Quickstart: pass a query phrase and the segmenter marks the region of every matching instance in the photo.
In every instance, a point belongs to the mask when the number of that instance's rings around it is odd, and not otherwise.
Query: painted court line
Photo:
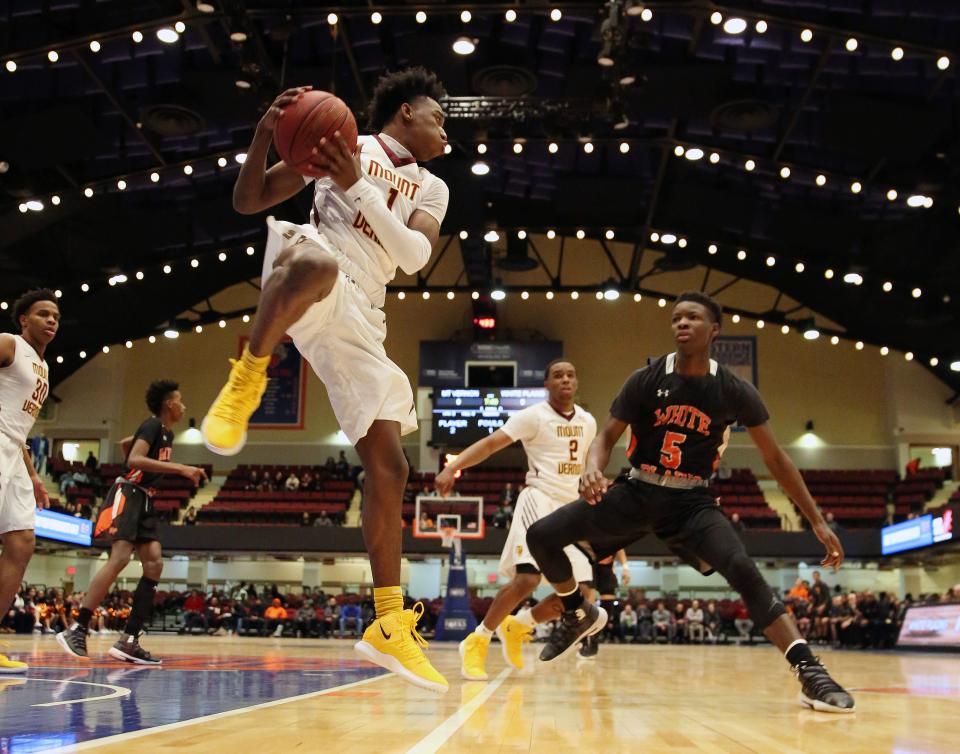
[[[65,683],[106,688],[111,689],[111,693],[103,695],[91,697],[85,697],[76,699],[34,704],[30,706],[35,707],[49,707],[108,700],[110,699],[129,696],[132,691],[128,688],[109,684],[55,679],[28,678],[24,679],[29,682],[45,682],[61,684]]]
[[[479,707],[483,705],[511,673],[513,668],[506,668],[479,694],[461,707],[430,733],[408,750],[406,754],[435,754],[447,741],[471,716]]]
[[[105,745],[139,738],[157,733],[173,730],[249,712],[322,696],[375,682],[393,676],[389,672],[381,675],[317,691],[231,710],[135,731],[90,740],[52,749],[44,750],[44,754],[61,754],[97,748]]]

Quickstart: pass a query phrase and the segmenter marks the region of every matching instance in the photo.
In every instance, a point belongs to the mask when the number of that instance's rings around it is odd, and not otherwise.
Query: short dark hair
[[[175,381],[167,379],[161,379],[151,382],[146,392],[146,403],[152,414],[157,415],[161,412],[163,404],[171,394],[179,389],[179,383]]]
[[[51,290],[47,288],[36,288],[28,291],[21,295],[13,304],[12,317],[12,321],[17,328],[20,328],[20,317],[28,313],[31,307],[36,303],[40,301],[50,301],[56,303],[58,300],[56,294]]]
[[[437,101],[446,96],[446,91],[436,74],[422,67],[418,66],[385,74],[379,80],[374,89],[368,108],[368,127],[378,133],[394,116],[404,103],[408,103],[418,97],[429,97]]]
[[[706,294],[698,291],[686,291],[677,296],[675,304],[678,304],[684,301],[688,301],[700,304],[709,311],[714,322],[722,326],[722,308],[713,298]]]
[[[552,360],[547,364],[544,370],[544,381],[548,378],[551,370],[553,366],[559,363],[570,363],[575,369],[575,365],[569,359],[564,357],[560,357]]]

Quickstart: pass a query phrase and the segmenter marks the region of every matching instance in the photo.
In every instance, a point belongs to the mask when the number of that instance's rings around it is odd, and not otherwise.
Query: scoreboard
[[[501,428],[513,413],[545,400],[547,396],[546,388],[448,388],[436,389],[433,394],[432,423],[432,439],[430,445],[463,448]]]

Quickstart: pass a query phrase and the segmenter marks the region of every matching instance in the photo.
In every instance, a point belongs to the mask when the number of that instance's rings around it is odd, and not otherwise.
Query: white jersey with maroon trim
[[[380,190],[390,211],[406,226],[417,209],[428,213],[441,223],[445,215],[449,198],[449,190],[443,181],[418,164],[400,143],[386,134],[359,136],[360,160],[364,179]],[[363,215],[330,178],[315,179],[311,222],[352,264],[367,280],[360,281],[368,291],[370,282],[383,289],[395,276],[398,264],[381,245]],[[356,274],[357,270],[349,269],[348,274]]]
[[[529,469],[524,483],[544,493],[554,500],[564,503],[576,500],[579,495],[579,482],[588,449],[596,435],[597,427],[595,417],[579,406],[574,406],[574,411],[569,417],[558,413],[547,400],[514,413],[501,428],[510,438],[521,442],[528,459]]]
[[[23,446],[49,392],[48,365],[25,339],[19,335],[13,335],[16,345],[12,364],[0,369],[0,432]]]

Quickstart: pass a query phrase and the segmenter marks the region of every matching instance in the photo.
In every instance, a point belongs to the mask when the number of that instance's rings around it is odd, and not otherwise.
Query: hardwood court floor
[[[777,652],[769,647],[602,646],[595,662],[570,660],[530,671],[507,672],[496,642],[490,648],[487,683],[461,681],[456,645],[431,644],[431,656],[452,683],[448,694],[435,697],[355,661],[349,641],[158,636],[145,639],[145,645],[168,662],[161,668],[135,668],[101,658],[113,639],[93,638],[90,648],[102,655],[84,667],[61,654],[52,637],[14,637],[11,653],[33,663],[26,681],[0,677],[0,751],[66,751],[203,753],[214,752],[383,752],[434,752],[582,754],[595,752],[815,754],[900,753],[946,754],[960,751],[960,656],[941,654],[823,652],[823,658],[836,677],[856,694],[857,713],[843,716],[811,712],[795,704],[798,685]],[[528,666],[535,663],[536,644],[530,648]]]

